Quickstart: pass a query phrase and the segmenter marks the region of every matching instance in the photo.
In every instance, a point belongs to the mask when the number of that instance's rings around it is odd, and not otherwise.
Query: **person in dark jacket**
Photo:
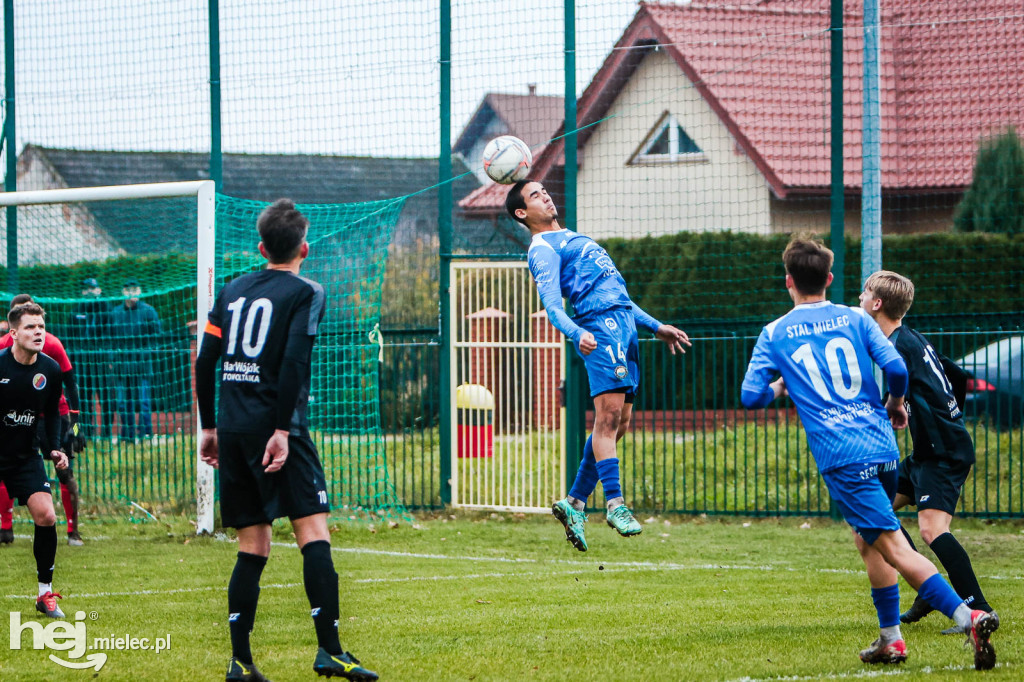
[[[116,411],[115,388],[112,373],[112,357],[109,346],[110,305],[100,299],[102,290],[97,279],[89,277],[81,282],[81,301],[72,308],[67,331],[64,335],[69,341],[70,353],[77,372],[81,405],[81,417],[80,422],[87,437],[99,436],[109,438],[113,433],[114,415]]]
[[[162,330],[160,319],[154,307],[140,300],[141,286],[136,279],[127,279],[122,287],[123,303],[110,311],[109,333],[116,342],[116,350],[113,355],[113,373],[116,389],[116,397],[120,419],[120,435],[126,439],[135,439],[153,436],[152,415],[152,392],[154,376],[154,364]]]

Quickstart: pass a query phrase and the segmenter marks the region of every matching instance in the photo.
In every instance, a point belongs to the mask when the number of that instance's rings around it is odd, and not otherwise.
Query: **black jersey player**
[[[10,495],[28,508],[35,525],[33,551],[36,562],[39,587],[36,609],[48,617],[63,618],[63,613],[55,601],[62,596],[52,591],[52,584],[57,544],[56,519],[50,487],[38,450],[45,451],[58,469],[66,468],[69,460],[60,449],[60,419],[58,408],[61,392],[62,372],[57,362],[41,352],[45,336],[44,310],[34,302],[11,308],[8,317],[13,346],[0,352],[0,482],[5,483]],[[42,418],[45,425],[41,435],[44,442],[37,444],[37,421]]]
[[[946,569],[953,587],[972,609],[992,612],[992,608],[983,595],[968,554],[950,531],[950,525],[965,481],[975,460],[975,449],[969,433],[964,424],[961,407],[968,374],[937,352],[925,337],[901,322],[913,302],[914,286],[909,279],[897,273],[883,270],[872,274],[866,281],[860,300],[862,308],[872,315],[907,364],[910,380],[907,398],[910,431],[913,443],[912,453],[901,461],[894,509],[916,504],[921,537]],[[916,622],[934,609],[918,596],[911,608],[900,617],[904,623]],[[995,664],[994,651],[990,660],[983,661],[984,668]]]
[[[260,237],[259,252],[269,261],[266,269],[239,277],[223,287],[209,316],[196,365],[196,384],[202,427],[201,457],[219,471],[222,524],[238,529],[239,551],[227,591],[232,652],[226,679],[256,682],[265,679],[252,663],[249,637],[255,618],[261,573],[269,556],[272,520],[289,516],[303,557],[303,576],[319,646],[313,666],[318,675],[339,676],[353,680],[376,680],[378,676],[341,648],[338,638],[338,576],[333,567],[327,522],[329,507],[324,472],[309,433],[307,416],[312,348],[326,306],[322,286],[297,274],[310,248],[305,239],[309,222],[290,200],[282,199],[265,209],[256,222]],[[220,403],[215,415],[214,396],[218,361],[220,366]]]

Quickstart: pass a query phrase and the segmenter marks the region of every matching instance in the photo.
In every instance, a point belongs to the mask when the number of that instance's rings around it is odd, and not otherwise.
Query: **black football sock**
[[[906,529],[906,528],[901,525],[900,530],[903,535],[908,542],[911,548],[916,552],[918,551],[914,542],[912,538]]]
[[[43,526],[35,525],[33,552],[37,566],[38,582],[45,584],[52,583],[57,546],[57,537],[56,526]]]
[[[319,646],[332,655],[339,655],[343,652],[338,637],[339,599],[338,594],[338,576],[334,568],[329,542],[323,540],[307,543],[301,550],[303,557],[303,576],[306,593],[309,601]]]
[[[967,552],[950,532],[946,532],[935,538],[929,546],[946,570],[950,583],[960,597],[964,599],[968,606],[972,609],[979,609],[989,612],[993,610],[984,597]]]
[[[267,562],[267,557],[238,551],[235,566],[229,582],[228,590],[229,626],[232,649],[232,656],[244,663],[251,664],[252,660],[250,645],[250,635],[254,625],[260,590],[259,584],[262,572]]]

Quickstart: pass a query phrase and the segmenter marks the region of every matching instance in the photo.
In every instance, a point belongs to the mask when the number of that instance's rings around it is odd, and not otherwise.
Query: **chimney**
[[[531,96],[535,96],[536,94],[537,83],[531,83],[529,84],[528,85],[528,94]]]

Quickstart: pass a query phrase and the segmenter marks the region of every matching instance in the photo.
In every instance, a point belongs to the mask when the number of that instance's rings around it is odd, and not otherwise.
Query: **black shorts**
[[[220,502],[222,523],[225,527],[240,528],[271,522],[275,519],[285,517],[293,519],[330,511],[324,473],[314,443],[307,437],[288,436],[289,455],[281,470],[270,474],[265,473],[262,461],[270,434],[218,432]]]
[[[51,493],[51,486],[44,469],[42,457],[36,456],[31,456],[23,459],[16,459],[0,463],[0,482],[5,483],[10,498],[17,498],[18,502],[22,506],[26,505],[29,497],[38,492]]]
[[[613,388],[601,392],[592,396],[595,397],[609,393],[624,393],[624,404],[633,404],[635,401],[635,391],[631,391],[624,388]]]
[[[896,492],[909,497],[911,505],[916,505],[919,511],[925,509],[937,509],[953,515],[959,500],[963,486],[972,467],[972,463],[941,459],[916,460],[912,455],[901,461],[899,469],[899,479]]]

